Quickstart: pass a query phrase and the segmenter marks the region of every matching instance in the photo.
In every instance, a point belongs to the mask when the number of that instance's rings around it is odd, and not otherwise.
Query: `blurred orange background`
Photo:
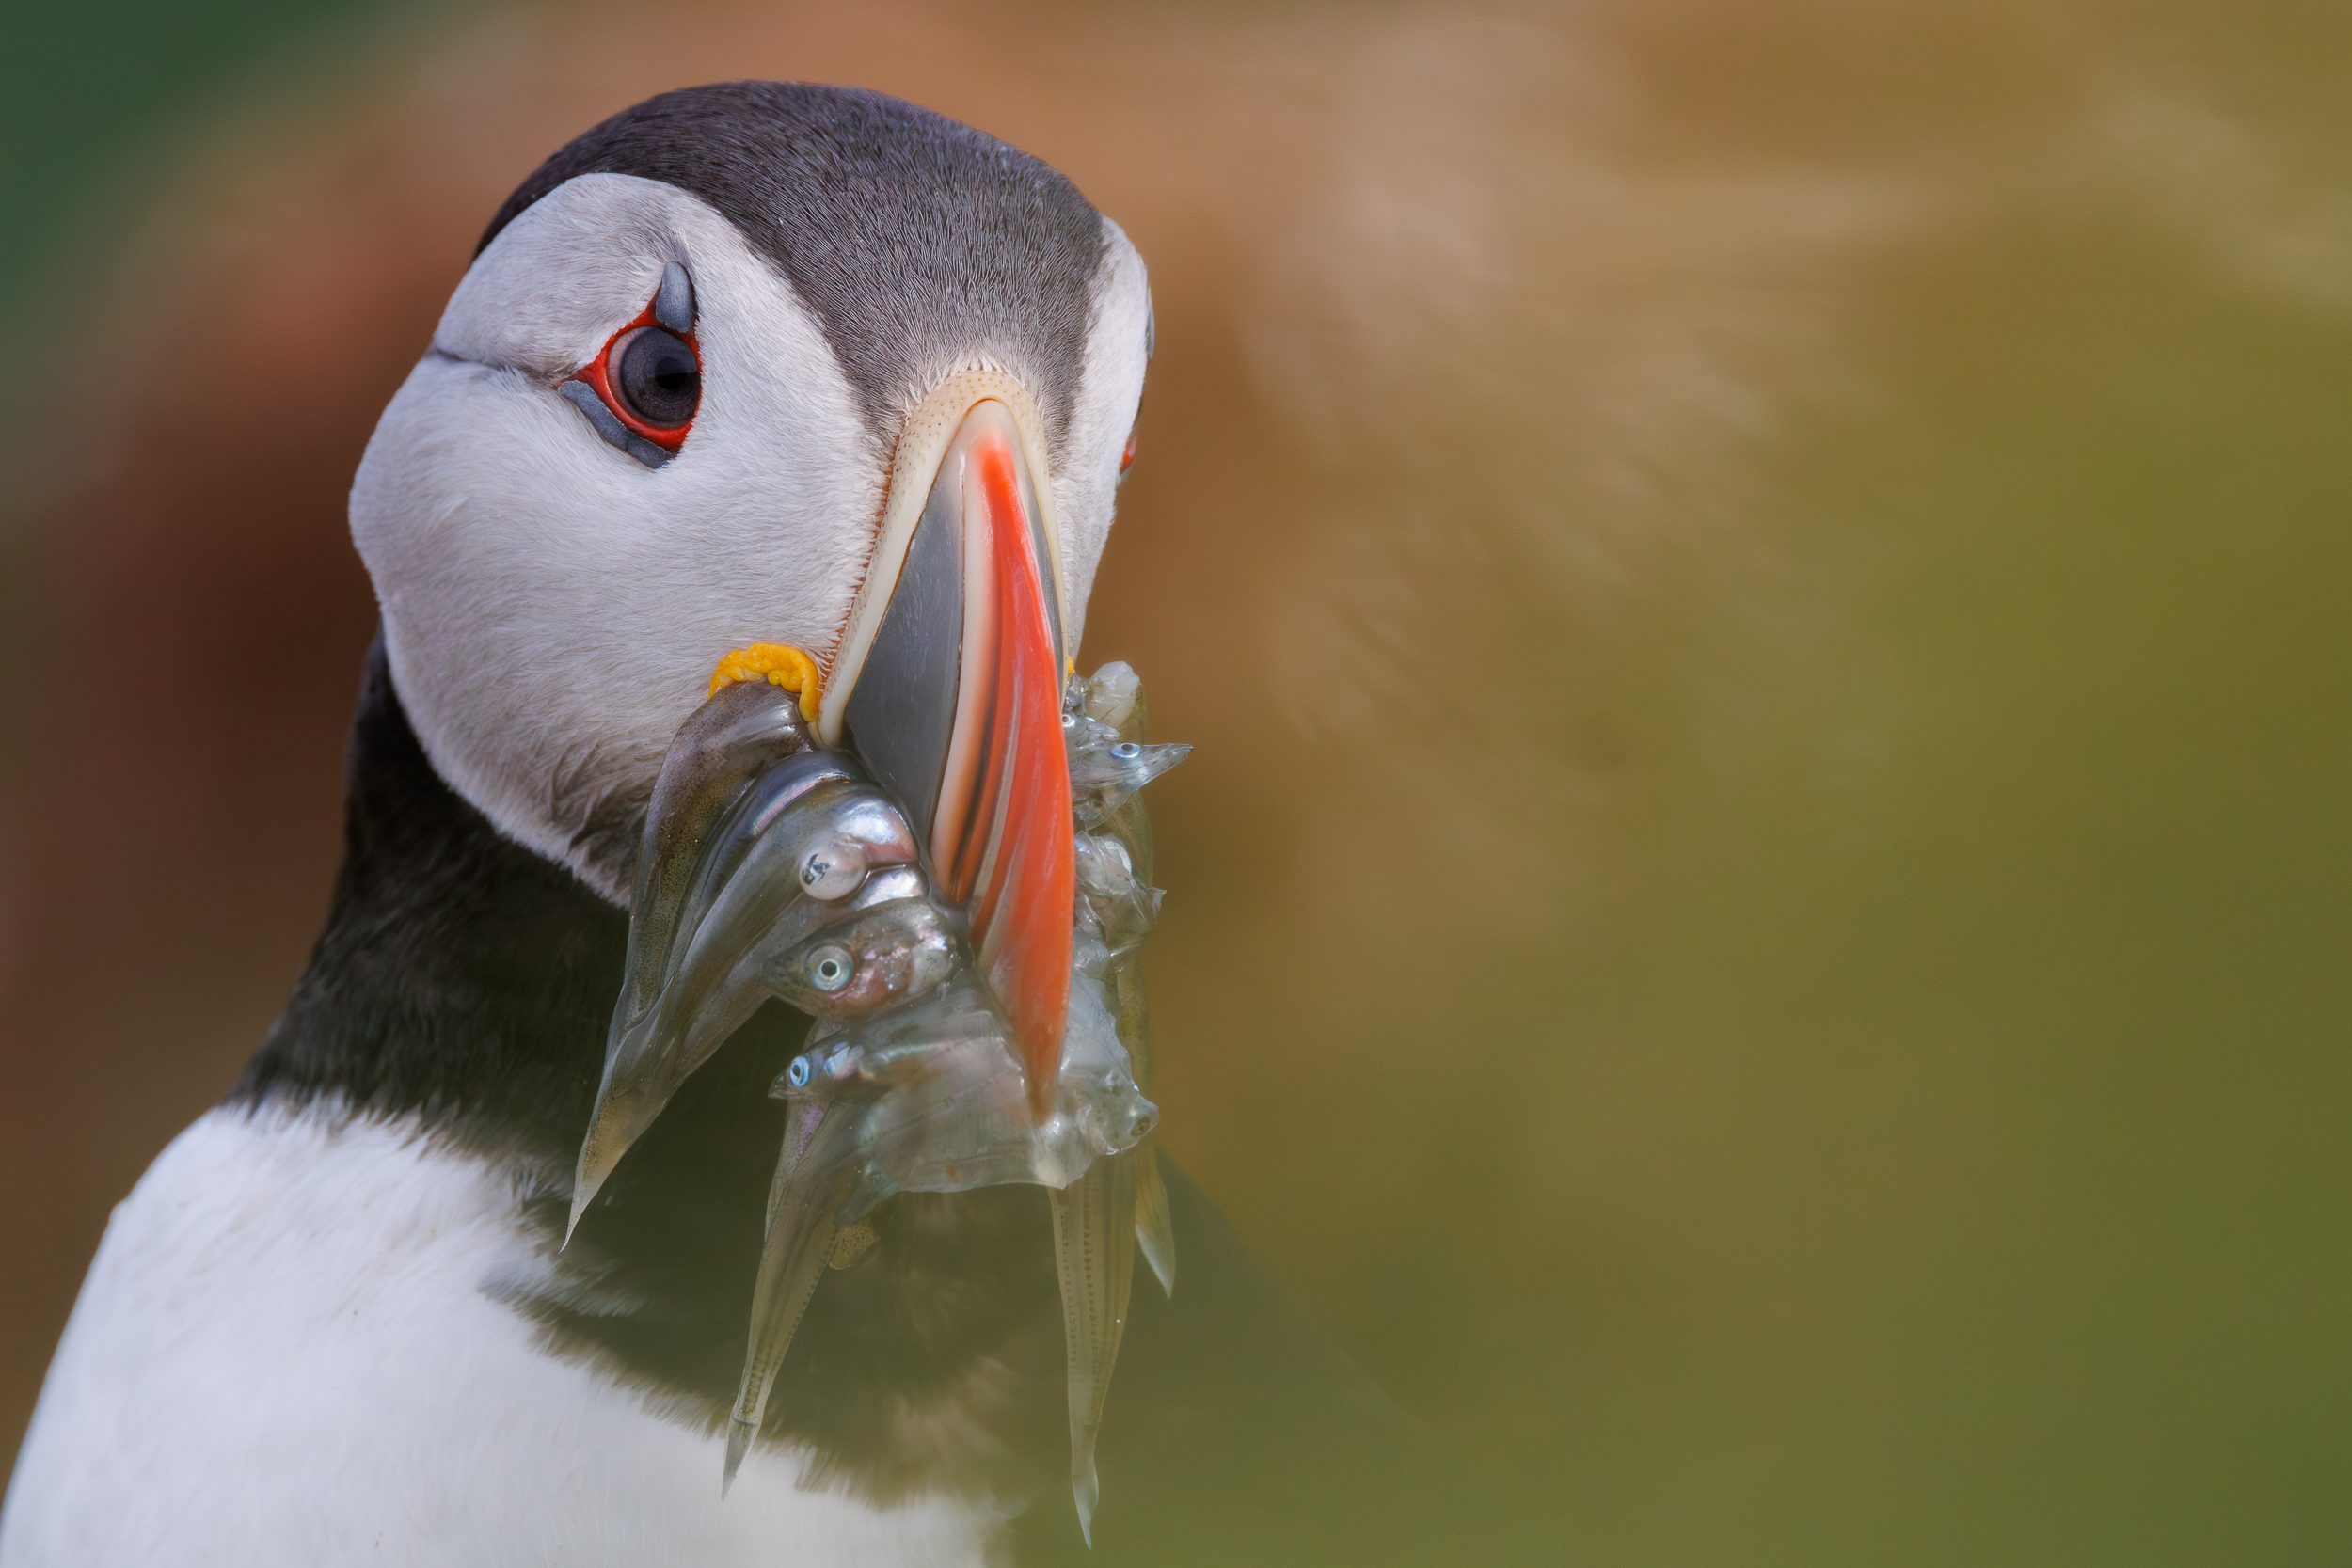
[[[2352,502],[2352,119],[2345,17],[2328,8],[1606,0],[1577,6],[383,6],[278,28],[155,114],[13,276],[0,853],[0,1452],[9,1453],[106,1212],[161,1145],[224,1090],[301,966],[339,848],[340,747],[374,612],[342,515],[357,456],[500,199],[543,155],[608,112],[671,85],[754,74],[871,85],[965,119],[1057,164],[1133,235],[1152,268],[1160,350],[1082,661],[1130,658],[1149,681],[1156,733],[1200,750],[1153,797],[1168,914],[1152,958],[1168,1146],[1353,1354],[1497,1478],[1509,1509],[1465,1541],[1620,1564],[2312,1563],[2352,1542],[2346,1161]]]

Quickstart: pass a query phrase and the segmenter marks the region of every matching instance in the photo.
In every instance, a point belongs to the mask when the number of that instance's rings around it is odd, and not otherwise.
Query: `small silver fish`
[[[727,1481],[760,1428],[778,1371],[836,1243],[894,1195],[1031,1182],[1050,1189],[1065,1323],[1073,1499],[1088,1537],[1099,1490],[1093,1458],[1140,1248],[1164,1289],[1173,1289],[1174,1247],[1156,1156],[1139,955],[1163,896],[1149,882],[1152,844],[1136,791],[1187,755],[1189,747],[1144,744],[1142,690],[1131,669],[1116,663],[1068,685],[1063,718],[1076,833],[1071,1000],[1051,1094],[1031,1092],[1016,1035],[974,958],[963,912],[940,898],[905,816],[850,755],[815,749],[788,692],[752,682],[721,689],[682,726],[655,787],[641,852],[625,983],[609,1037],[605,1073],[576,1179],[572,1221],[687,1077],[769,998],[783,1000],[817,1021],[772,1092],[787,1102],[787,1129],[771,1191],[745,1364],[729,1426]]]

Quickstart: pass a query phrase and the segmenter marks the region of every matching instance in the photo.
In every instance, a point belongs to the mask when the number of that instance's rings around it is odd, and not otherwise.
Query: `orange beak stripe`
[[[1060,721],[1061,670],[1046,607],[1044,584],[1010,438],[996,429],[972,444],[966,473],[966,504],[986,514],[985,583],[972,582],[966,612],[986,616],[978,647],[993,646],[993,659],[972,673],[987,684],[966,695],[984,704],[968,788],[944,788],[931,845],[933,865],[950,900],[969,904],[981,970],[1005,1010],[1021,1052],[1031,1115],[1041,1123],[1055,1101],[1068,1006],[1073,945],[1074,838],[1072,793]]]

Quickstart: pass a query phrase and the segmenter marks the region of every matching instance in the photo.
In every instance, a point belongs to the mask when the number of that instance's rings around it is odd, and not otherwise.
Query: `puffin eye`
[[[615,411],[656,433],[682,433],[697,412],[700,388],[700,363],[691,344],[659,325],[645,325],[624,333],[613,341],[605,355],[606,377],[617,405]]]
[[[554,388],[579,410],[605,441],[650,467],[660,467],[675,455],[691,430],[699,406],[701,373],[699,349],[694,337],[694,293],[690,277],[676,261],[667,264],[655,297],[638,316],[622,327],[577,374]]]

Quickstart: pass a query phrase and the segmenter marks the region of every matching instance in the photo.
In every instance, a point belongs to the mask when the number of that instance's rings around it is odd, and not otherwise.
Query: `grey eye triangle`
[[[691,332],[695,314],[691,282],[684,268],[676,261],[665,264],[660,284],[652,305],[653,317],[664,328],[682,336]]]
[[[596,391],[584,382],[575,379],[559,385],[555,390],[581,412],[603,439],[648,467],[657,468],[670,461],[673,453],[628,430],[605,404]]]

